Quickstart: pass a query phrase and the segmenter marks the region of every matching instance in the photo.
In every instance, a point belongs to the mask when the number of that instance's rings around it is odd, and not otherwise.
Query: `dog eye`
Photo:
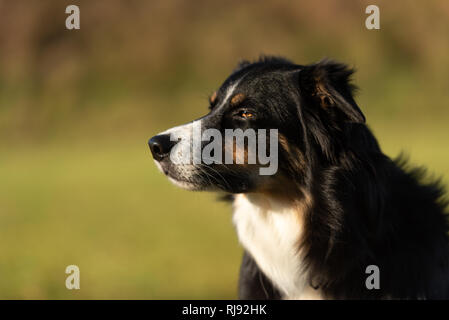
[[[236,114],[236,116],[237,116],[244,119],[253,119],[255,117],[255,113],[249,110],[244,109],[240,109]]]

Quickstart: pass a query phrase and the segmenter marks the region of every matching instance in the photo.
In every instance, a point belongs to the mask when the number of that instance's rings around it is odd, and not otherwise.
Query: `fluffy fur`
[[[196,190],[219,190],[231,195],[234,211],[234,221],[240,241],[245,249],[240,275],[239,296],[243,299],[307,299],[311,298],[336,299],[449,299],[449,273],[448,222],[442,188],[438,182],[429,182],[422,169],[408,168],[404,160],[392,160],[382,152],[377,141],[365,123],[365,117],[353,98],[354,87],[349,83],[352,70],[340,63],[325,61],[310,65],[298,65],[282,58],[265,57],[253,63],[242,62],[210,100],[210,112],[200,120],[203,128],[215,128],[222,131],[226,128],[277,128],[279,132],[279,170],[275,176],[261,176],[256,174],[258,165],[206,165],[177,168],[171,164],[167,155],[172,146],[162,134],[150,139],[150,147],[160,169],[174,181],[181,182]],[[369,264],[380,268],[380,288],[369,290],[364,283],[368,275],[364,272]],[[235,110],[251,111],[251,119],[239,117]]]

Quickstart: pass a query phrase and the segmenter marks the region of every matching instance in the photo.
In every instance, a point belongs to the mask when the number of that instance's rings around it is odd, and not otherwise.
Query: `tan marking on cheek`
[[[306,166],[306,162],[303,154],[299,149],[295,148],[293,150],[290,158],[294,166],[297,170],[301,171],[305,170]]]
[[[244,165],[248,164],[248,152],[247,148],[243,147],[244,148],[238,147],[237,146],[236,142],[234,139],[233,148],[233,161],[236,165],[237,163],[237,159],[238,157],[240,161],[242,157],[243,154],[243,164],[239,163],[238,164]]]
[[[304,228],[305,222],[304,224],[306,214],[312,206],[312,198],[311,194],[305,191],[301,191],[302,195],[301,199],[297,200],[295,204],[298,215],[299,220],[302,228]]]
[[[231,105],[235,106],[242,102],[243,102],[244,98],[245,100],[245,95],[243,93],[239,93],[235,95],[231,100],[231,102],[230,100]]]
[[[238,165],[246,165],[248,164],[249,155],[248,146],[245,145],[243,148],[238,148],[237,145],[236,139],[233,139],[232,147],[231,151],[231,146],[229,146],[225,144],[223,144],[223,153],[224,155],[232,151],[232,157],[233,164],[237,164],[237,156],[242,157],[242,153],[243,155],[243,164],[242,163],[238,163]]]
[[[306,166],[304,156],[302,152],[296,147],[290,144],[285,136],[281,134],[280,133],[278,139],[281,147],[287,154],[287,156],[288,160],[293,167],[300,171],[305,169]]]
[[[282,149],[284,149],[288,154],[290,151],[290,146],[289,146],[287,138],[284,135],[280,134],[278,136],[279,143]]]
[[[302,195],[301,199],[297,200],[295,206],[296,204],[298,214],[298,218],[300,219],[303,231],[299,240],[298,243],[300,250],[308,251],[307,244],[303,241],[305,241],[306,237],[310,230],[307,230],[309,226],[310,220],[310,215],[314,213],[311,210],[314,204],[314,200],[311,194],[304,189],[300,188]]]

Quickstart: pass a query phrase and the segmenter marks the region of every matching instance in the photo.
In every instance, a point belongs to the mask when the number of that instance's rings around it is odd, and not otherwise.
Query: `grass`
[[[0,264],[0,298],[69,298],[143,298],[148,299],[171,298],[235,298],[236,280],[240,253],[231,223],[230,212],[225,204],[216,203],[213,195],[187,192],[171,186],[155,168],[144,140],[138,143],[100,144],[58,144],[22,148],[9,152],[2,157],[0,168],[1,183],[0,190],[0,226],[2,258]],[[70,291],[65,288],[65,267],[70,264],[79,265],[81,272],[81,291]]]

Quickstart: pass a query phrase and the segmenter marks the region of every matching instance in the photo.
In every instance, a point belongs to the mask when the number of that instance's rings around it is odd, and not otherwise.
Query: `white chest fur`
[[[310,287],[307,282],[303,269],[299,242],[303,227],[301,214],[290,205],[258,195],[246,195],[240,194],[235,197],[233,221],[236,227],[239,239],[242,244],[255,260],[259,267],[270,280],[283,292],[286,299],[305,298],[310,296]]]

